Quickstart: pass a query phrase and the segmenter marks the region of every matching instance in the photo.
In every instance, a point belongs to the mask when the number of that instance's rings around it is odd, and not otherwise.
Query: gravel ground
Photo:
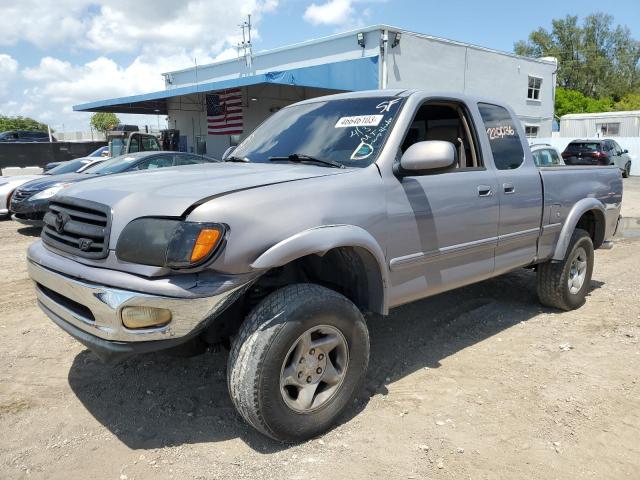
[[[369,318],[372,347],[371,367],[361,394],[334,430],[319,438],[297,446],[281,445],[260,436],[242,422],[227,396],[225,371],[226,351],[213,351],[187,360],[158,354],[139,357],[115,366],[105,365],[51,323],[35,306],[34,292],[25,272],[25,249],[39,233],[6,220],[0,223],[0,365],[0,478],[96,479],[196,479],[289,478],[293,479],[450,478],[512,479],[549,478],[640,478],[640,237],[620,238],[613,250],[597,252],[591,293],[582,309],[563,313],[540,307],[535,297],[535,273],[524,270],[399,308],[389,318]],[[625,211],[634,212],[640,208],[640,179],[625,181]],[[627,205],[635,197],[638,205]]]

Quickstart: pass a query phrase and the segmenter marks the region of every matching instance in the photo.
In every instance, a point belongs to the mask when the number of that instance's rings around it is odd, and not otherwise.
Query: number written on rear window
[[[478,107],[485,126],[485,130],[490,144],[496,168],[503,170],[514,169],[519,167],[524,162],[524,152],[521,141],[513,120],[509,113],[505,108],[495,105],[480,103]]]

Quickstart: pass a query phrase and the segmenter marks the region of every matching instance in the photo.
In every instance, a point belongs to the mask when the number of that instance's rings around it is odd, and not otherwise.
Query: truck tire
[[[594,260],[594,250],[592,241],[588,233],[581,229],[575,229],[563,261],[559,262],[546,262],[538,265],[537,274],[537,291],[540,302],[545,306],[552,307],[567,311],[578,308],[585,303],[585,297],[591,282]]]
[[[228,362],[228,386],[231,398],[240,415],[251,425],[263,434],[281,442],[298,442],[315,436],[329,429],[351,400],[367,369],[369,356],[369,336],[363,315],[353,303],[341,294],[316,284],[303,283],[286,286],[265,297],[246,318],[233,342]]]

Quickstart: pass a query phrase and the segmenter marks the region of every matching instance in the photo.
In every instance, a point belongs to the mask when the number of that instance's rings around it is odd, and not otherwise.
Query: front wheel
[[[537,292],[540,300],[543,305],[568,311],[578,308],[585,303],[585,298],[591,282],[594,260],[594,250],[592,241],[588,233],[581,229],[575,229],[563,261],[559,262],[546,262],[538,265],[537,276]]]
[[[326,431],[350,402],[367,369],[369,354],[369,340],[367,328],[362,314],[354,304],[341,294],[315,284],[294,284],[275,291],[260,302],[245,320],[233,342],[228,367],[228,386],[234,406],[246,421],[263,434],[280,441],[302,441]]]

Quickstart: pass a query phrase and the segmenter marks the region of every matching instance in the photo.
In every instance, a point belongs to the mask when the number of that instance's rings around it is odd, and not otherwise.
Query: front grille
[[[107,257],[110,226],[110,211],[107,206],[93,202],[77,199],[67,198],[50,202],[48,211],[44,217],[44,227],[41,235],[44,243],[57,249],[83,257],[95,259]]]
[[[16,189],[12,196],[12,201],[19,202],[20,202],[29,198],[36,193],[37,193],[37,191],[33,191],[20,189]]]

